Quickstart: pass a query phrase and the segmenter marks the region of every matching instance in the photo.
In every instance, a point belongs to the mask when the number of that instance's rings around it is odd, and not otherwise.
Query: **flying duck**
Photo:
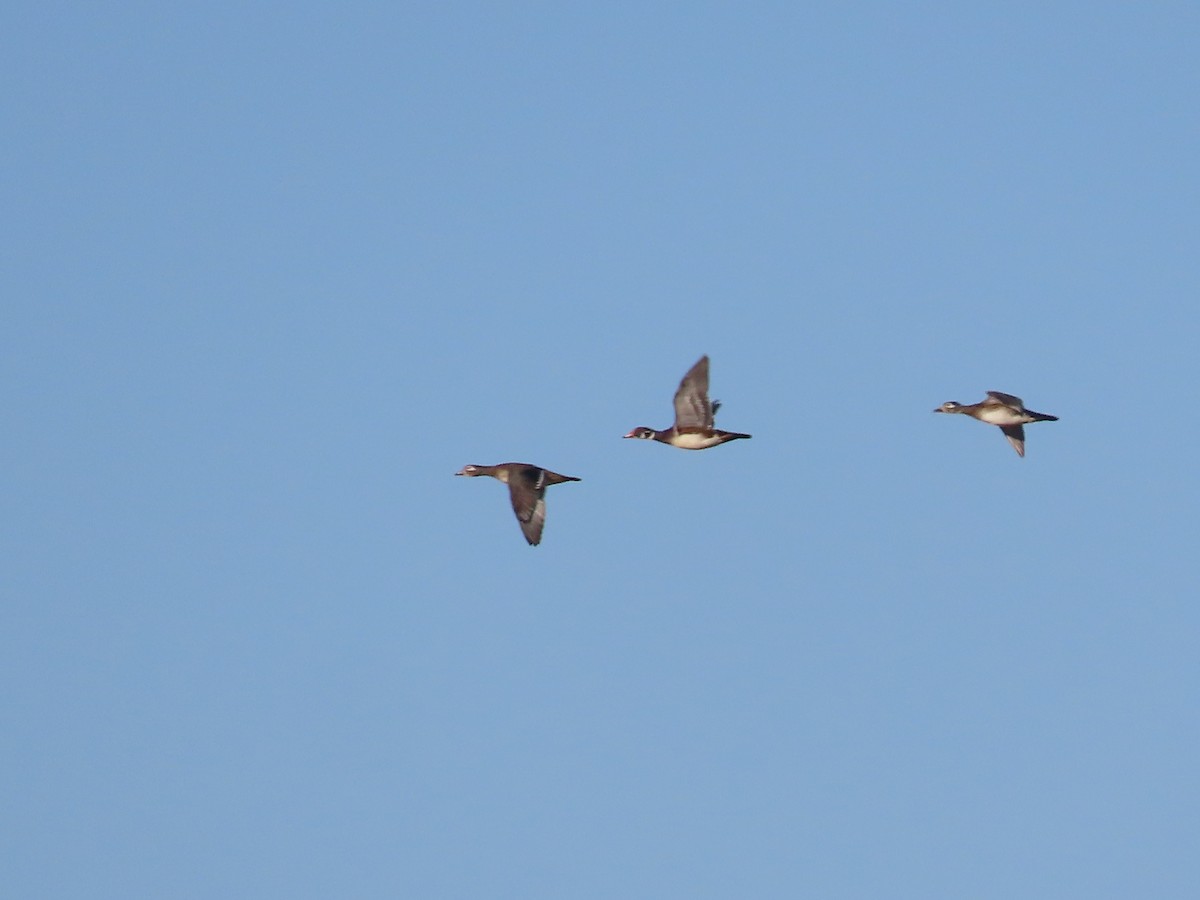
[[[545,508],[544,493],[548,485],[579,481],[582,479],[556,473],[531,464],[510,462],[493,466],[481,465],[467,465],[455,475],[472,477],[486,475],[495,478],[508,486],[513,509],[527,542],[532,546],[540,543],[545,520]]]
[[[1016,396],[996,391],[987,391],[987,398],[977,404],[963,405],[954,401],[948,401],[933,411],[943,413],[959,413],[966,414],[983,422],[998,426],[1020,457],[1024,457],[1024,424],[1043,421],[1058,421],[1057,416],[1030,411],[1025,408],[1022,400]]]
[[[636,428],[623,437],[628,438],[652,439],[678,448],[690,450],[703,450],[735,439],[749,439],[752,435],[718,430],[714,428],[714,417],[720,406],[719,401],[710,401],[708,397],[709,375],[709,359],[705,354],[687,373],[682,380],[674,398],[675,422],[672,427],[659,431],[643,426]]]

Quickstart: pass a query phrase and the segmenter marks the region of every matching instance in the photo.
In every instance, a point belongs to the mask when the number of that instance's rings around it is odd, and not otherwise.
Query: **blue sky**
[[[1186,407],[1197,384],[1200,123],[1194,4],[297,4],[21,4],[2,13],[5,440],[2,445],[3,882],[16,897],[829,898],[1195,897],[1197,870],[1197,419]],[[699,454],[619,437],[635,425],[667,426],[679,377],[708,352],[720,425],[755,437]],[[550,489],[544,543],[526,547],[499,483],[451,477],[463,464],[531,461],[584,480]],[[1023,461],[993,427],[930,412],[944,400],[976,401],[995,388],[1062,419],[1030,427]]]

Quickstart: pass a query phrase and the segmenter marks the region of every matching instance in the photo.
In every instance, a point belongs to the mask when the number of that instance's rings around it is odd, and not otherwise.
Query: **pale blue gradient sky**
[[[4,107],[3,521],[2,880],[13,897],[820,898],[1193,898],[1198,884],[1197,420],[1193,412],[1200,328],[1199,12],[1194,4],[295,4],[19,4],[0,14]],[[699,454],[619,438],[634,425],[666,426],[678,378],[707,352],[722,425],[755,438]],[[451,477],[463,464],[528,460],[584,479],[551,490],[544,544],[525,546],[500,484]],[[930,413],[943,400],[976,401],[989,389],[1007,390],[1062,421],[1031,426],[1023,461],[993,427]]]

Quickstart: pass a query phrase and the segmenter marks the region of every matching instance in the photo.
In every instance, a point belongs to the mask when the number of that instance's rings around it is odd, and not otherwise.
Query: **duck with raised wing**
[[[1046,421],[1058,421],[1057,416],[1027,410],[1019,397],[996,391],[988,391],[985,399],[979,403],[964,405],[954,401],[948,401],[933,411],[943,413],[963,413],[986,423],[998,426],[1020,457],[1024,457],[1024,425],[1035,422]]]
[[[709,377],[709,358],[703,355],[683,378],[674,398],[675,421],[672,427],[659,431],[644,426],[636,428],[623,437],[630,438],[650,439],[683,449],[692,450],[707,449],[732,440],[751,438],[750,434],[722,431],[714,428],[714,417],[720,406],[720,401],[710,401],[708,397]]]
[[[527,542],[532,546],[540,543],[545,520],[545,490],[548,485],[580,481],[580,478],[562,475],[528,463],[504,463],[495,466],[479,465],[467,465],[455,475],[472,477],[484,475],[493,477],[508,486],[513,509]]]

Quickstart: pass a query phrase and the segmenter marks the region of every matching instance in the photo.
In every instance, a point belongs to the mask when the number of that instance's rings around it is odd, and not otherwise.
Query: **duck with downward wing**
[[[540,543],[545,520],[545,504],[544,497],[546,486],[582,480],[576,477],[562,475],[528,463],[504,463],[495,466],[477,465],[467,465],[455,475],[473,477],[487,475],[495,478],[508,486],[513,509],[527,542],[532,546]]]
[[[1024,457],[1024,425],[1035,422],[1046,421],[1058,421],[1057,416],[1026,410],[1020,397],[996,391],[988,391],[985,399],[977,404],[964,405],[954,401],[948,401],[933,412],[966,414],[983,422],[998,426],[1020,457]]]

